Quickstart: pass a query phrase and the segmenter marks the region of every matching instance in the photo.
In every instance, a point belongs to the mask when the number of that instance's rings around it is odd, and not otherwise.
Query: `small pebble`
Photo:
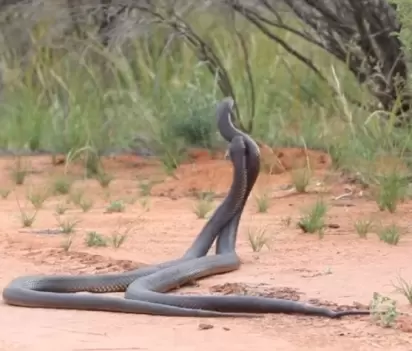
[[[215,327],[211,324],[201,323],[200,325],[199,323],[198,329],[201,330],[205,330],[214,328]]]

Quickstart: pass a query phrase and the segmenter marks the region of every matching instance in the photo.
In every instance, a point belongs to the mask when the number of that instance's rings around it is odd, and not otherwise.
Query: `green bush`
[[[90,38],[79,38],[73,33],[61,39],[57,48],[38,38],[35,30],[32,34],[30,62],[20,66],[13,47],[2,46],[0,61],[4,74],[3,102],[0,106],[0,149],[45,149],[57,152],[74,152],[83,148],[89,148],[99,153],[115,149],[127,149],[133,147],[138,139],[161,156],[168,168],[173,168],[181,161],[187,146],[216,147],[219,139],[216,132],[215,106],[221,95],[216,77],[205,62],[181,36],[175,36],[168,50],[164,46],[170,29],[153,25],[147,38],[131,39],[108,50]],[[275,30],[276,35],[286,42],[292,43],[295,50],[303,52],[314,61],[328,79],[325,83],[307,67],[244,19],[237,18],[237,29],[244,37],[255,96],[255,115],[251,113],[251,85],[246,74],[245,57],[234,29],[218,16],[211,16],[205,11],[202,15],[188,20],[198,35],[210,45],[226,70],[237,99],[243,125],[252,127],[252,136],[272,146],[298,146],[325,150],[331,153],[336,166],[365,174],[372,171],[368,164],[383,155],[404,156],[412,148],[409,130],[395,130],[391,123],[383,123],[377,113],[371,114],[360,106],[351,103],[351,96],[366,105],[372,100],[366,88],[360,86],[344,64],[318,48],[288,32]],[[411,48],[409,2],[397,0],[404,12],[401,17],[404,25],[401,35],[407,46]],[[45,32],[54,30],[43,23]],[[297,21],[285,16],[285,21]],[[332,93],[330,85],[334,87],[337,94]]]

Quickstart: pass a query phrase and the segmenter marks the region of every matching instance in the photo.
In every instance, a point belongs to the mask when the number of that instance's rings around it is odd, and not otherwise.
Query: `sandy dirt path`
[[[374,291],[398,300],[398,309],[406,315],[400,317],[395,328],[383,328],[374,324],[368,317],[358,317],[335,320],[299,316],[269,315],[258,319],[172,318],[97,312],[21,308],[0,304],[0,350],[11,351],[141,350],[160,351],[168,350],[185,351],[316,350],[387,350],[412,351],[412,309],[402,295],[395,292],[392,283],[400,273],[407,281],[412,281],[411,259],[412,237],[409,233],[412,203],[403,204],[394,215],[379,212],[374,201],[353,198],[345,202],[351,206],[339,206],[330,200],[342,192],[342,186],[336,186],[325,195],[325,199],[331,202],[327,218],[328,228],[322,241],[315,235],[302,234],[295,224],[301,213],[302,207],[311,205],[317,198],[317,194],[285,195],[283,191],[273,191],[273,201],[267,213],[257,214],[253,198],[248,204],[240,228],[237,248],[243,262],[239,271],[201,281],[199,285],[182,289],[181,293],[243,293],[299,299],[305,301],[316,299],[324,303],[330,301],[338,305],[369,304]],[[60,249],[65,235],[43,234],[41,230],[56,229],[55,207],[63,200],[61,196],[48,199],[38,215],[32,229],[21,229],[16,195],[23,204],[27,188],[20,188],[6,200],[0,200],[0,288],[19,275],[41,273],[103,273],[131,269],[140,265],[160,262],[181,255],[206,222],[193,214],[194,200],[189,198],[150,197],[150,210],[143,212],[141,202],[128,203],[124,212],[109,214],[104,212],[108,202],[100,188],[90,181],[79,181],[88,196],[95,194],[96,199],[92,209],[85,213],[71,205],[64,217],[80,219],[70,252]],[[388,223],[395,222],[406,231],[398,246],[391,246],[379,241],[373,232],[367,239],[358,238],[353,226],[355,220],[368,216]],[[135,227],[121,248],[90,248],[85,245],[84,239],[87,232],[94,231],[109,236],[119,228],[127,227],[132,222]],[[117,176],[111,187],[112,198],[129,198],[136,189],[135,182],[126,171]],[[252,252],[248,237],[249,231],[264,227],[270,237],[270,249],[264,247],[260,253]],[[32,184],[39,184],[44,174],[32,176]],[[279,184],[272,183],[273,189],[279,189]]]

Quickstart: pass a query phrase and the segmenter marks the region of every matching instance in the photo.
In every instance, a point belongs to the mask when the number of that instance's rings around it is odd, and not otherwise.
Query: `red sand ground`
[[[394,215],[379,212],[375,203],[362,196],[362,191],[351,185],[329,170],[330,161],[326,155],[314,152],[307,155],[300,149],[266,151],[265,164],[271,167],[273,175],[261,174],[254,193],[269,193],[272,199],[268,213],[258,214],[253,196],[249,200],[240,228],[237,248],[243,262],[241,269],[230,274],[213,277],[199,282],[199,286],[186,288],[182,290],[208,293],[245,293],[310,300],[341,305],[369,304],[374,291],[398,300],[398,308],[402,313],[395,328],[383,328],[373,323],[368,316],[334,320],[300,316],[268,315],[258,319],[225,319],[173,318],[98,312],[30,309],[0,304],[0,350],[14,351],[139,350],[161,351],[170,350],[211,350],[215,351],[286,350],[412,350],[412,309],[391,284],[400,273],[407,281],[412,281],[411,259],[412,241],[409,228],[412,208],[412,202],[402,204]],[[232,176],[230,163],[221,159],[212,160],[204,151],[192,151],[192,163],[180,166],[174,177],[165,177],[157,162],[128,156],[105,160],[106,170],[115,176],[108,195],[95,180],[77,180],[74,186],[95,200],[92,211],[85,213],[71,204],[63,218],[80,220],[69,253],[61,248],[65,235],[41,234],[42,230],[58,228],[54,208],[67,197],[55,195],[46,201],[31,229],[21,229],[17,199],[21,207],[32,210],[25,197],[28,191],[49,186],[56,174],[62,174],[63,166],[53,166],[49,157],[28,158],[33,172],[28,177],[25,185],[15,189],[6,200],[0,198],[0,284],[3,288],[11,279],[24,274],[45,273],[99,273],[128,270],[143,264],[157,263],[180,256],[204,225],[205,220],[197,219],[193,212],[194,198],[185,196],[194,192],[211,190],[219,194],[226,192]],[[314,202],[320,192],[328,202],[327,228],[323,241],[315,235],[303,234],[295,225],[303,208]],[[379,241],[373,232],[367,239],[360,239],[354,230],[354,220],[371,217],[386,224],[394,222],[406,232],[397,247]],[[114,231],[122,231],[132,228],[122,248],[87,248],[84,242],[85,232],[94,231],[110,236]],[[289,169],[305,164],[308,157],[315,172],[308,194],[295,194],[291,188]],[[264,248],[260,253],[253,253],[248,240],[248,230],[265,226],[270,237],[270,249]],[[150,198],[150,210],[144,211],[139,196],[139,180],[157,180]],[[109,197],[129,201],[123,213],[105,213]],[[2,171],[1,187],[13,186],[8,173],[14,161],[4,158],[0,163]],[[71,168],[74,174],[79,174],[79,168]]]

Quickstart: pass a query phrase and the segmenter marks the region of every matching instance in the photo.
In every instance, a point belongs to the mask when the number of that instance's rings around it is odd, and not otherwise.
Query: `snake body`
[[[73,294],[77,292],[92,292],[96,293],[115,292],[123,292],[135,280],[171,266],[176,265],[191,272],[192,268],[201,267],[196,264],[199,257],[204,256],[223,227],[229,222],[234,215],[240,212],[244,203],[243,199],[246,189],[245,147],[241,138],[237,138],[230,146],[231,155],[234,168],[232,185],[226,198],[216,210],[192,245],[180,259],[123,273],[115,274],[72,276],[63,275],[47,276],[25,276],[14,279],[3,291],[3,301],[11,305],[30,307],[94,310],[118,312],[177,316],[195,316],[204,317],[245,315],[234,313],[229,314],[220,312],[163,305],[151,302],[92,295],[83,295]],[[173,276],[162,276],[162,284],[170,289],[181,285],[181,276],[171,275]],[[238,263],[229,262],[228,264],[217,268],[220,272],[229,271],[237,268]],[[217,274],[216,265],[209,267],[204,267],[203,276]],[[237,225],[232,227],[237,229]]]
[[[240,210],[221,232],[217,240],[216,255],[198,258],[191,268],[184,264],[178,264],[155,273],[135,280],[128,288],[125,295],[126,298],[182,307],[189,307],[194,310],[203,309],[225,312],[266,313],[291,313],[338,318],[348,315],[360,315],[369,314],[369,311],[354,310],[344,311],[335,311],[322,307],[295,301],[251,296],[185,296],[183,300],[181,295],[162,294],[172,289],[166,285],[162,284],[168,276],[174,276],[181,284],[213,274],[226,273],[229,266],[233,270],[240,267],[240,260],[235,251],[236,234],[241,214]],[[258,176],[260,165],[260,149],[251,137],[235,128],[230,117],[234,101],[230,98],[226,98],[218,105],[217,112],[219,129],[223,137],[229,142],[237,144],[242,139],[247,149],[246,155],[247,181],[245,194],[242,201],[242,209]],[[233,161],[234,153],[230,151],[230,156]]]
[[[240,268],[240,261],[235,251],[236,234],[245,203],[258,176],[260,165],[259,148],[252,138],[235,128],[231,120],[233,102],[232,98],[226,98],[218,104],[217,113],[219,131],[230,144],[230,155],[234,168],[233,183],[228,195],[182,258],[164,263],[125,273],[117,274],[79,276],[47,276],[23,277],[15,279],[3,290],[3,299],[8,304],[31,307],[68,308],[163,315],[184,316],[236,316],[251,313],[294,313],[337,318],[346,315],[362,315],[370,312],[356,310],[338,312],[325,308],[294,301],[250,296],[191,296],[163,294],[191,280],[234,270]],[[125,291],[125,299],[107,297],[69,294],[78,291],[102,292]],[[217,238],[216,255],[205,256],[216,238]]]

